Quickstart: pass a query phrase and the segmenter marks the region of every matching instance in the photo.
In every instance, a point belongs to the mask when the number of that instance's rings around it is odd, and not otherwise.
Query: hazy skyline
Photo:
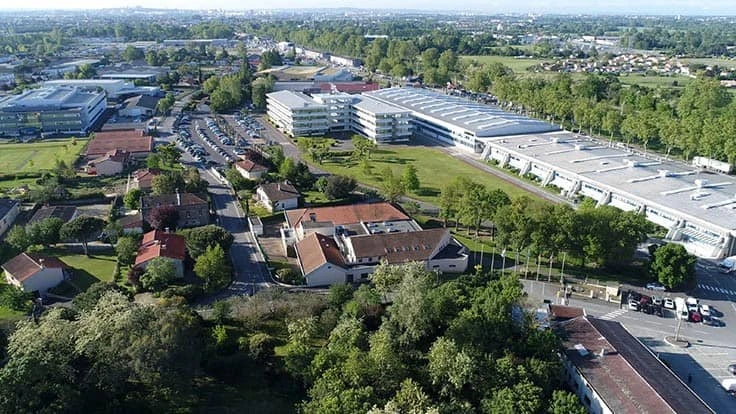
[[[473,11],[491,13],[522,12],[573,14],[579,13],[590,14],[606,14],[611,13],[622,14],[709,15],[729,15],[736,14],[736,5],[729,2],[710,0],[652,0],[645,2],[630,0],[614,0],[592,2],[588,0],[521,0],[466,0],[454,3],[438,0],[406,0],[399,2],[392,0],[374,0],[368,8],[363,0],[272,0],[268,2],[256,2],[229,0],[211,0],[204,2],[196,0],[36,0],[30,5],[19,6],[23,3],[4,1],[0,6],[0,10],[17,9],[92,9],[126,7],[195,9],[227,9],[231,10],[325,8],[353,7],[368,9],[410,9],[456,11]]]

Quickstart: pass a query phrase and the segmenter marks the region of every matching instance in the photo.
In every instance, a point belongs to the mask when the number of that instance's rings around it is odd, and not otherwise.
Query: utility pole
[[[548,277],[548,282],[551,282],[552,264],[553,264],[553,255],[550,255],[550,263]]]
[[[541,254],[538,255],[537,268],[537,273],[536,280],[538,281],[539,279],[541,267]]]
[[[563,252],[563,256],[561,268],[561,276],[560,281],[561,285],[564,285],[564,271],[566,256],[566,252]]]
[[[502,277],[505,273],[505,267],[506,253],[506,249],[505,246],[501,253],[502,259]]]

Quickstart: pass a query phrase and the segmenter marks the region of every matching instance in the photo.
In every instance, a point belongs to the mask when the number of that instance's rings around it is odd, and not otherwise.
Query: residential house
[[[129,154],[125,151],[115,149],[101,157],[88,161],[86,169],[87,173],[91,175],[106,176],[118,175],[122,173],[129,161]]]
[[[162,206],[171,206],[175,207],[179,214],[179,219],[177,225],[178,228],[203,226],[209,224],[209,206],[206,196],[189,193],[175,193],[170,194],[151,196],[145,196],[141,198],[141,209],[144,220],[149,221],[150,212],[155,208]]]
[[[262,165],[249,159],[245,159],[235,163],[235,167],[238,172],[245,178],[251,180],[256,180],[261,178],[263,174],[268,173],[268,167]]]
[[[132,158],[139,159],[146,158],[153,150],[154,145],[152,137],[144,135],[144,131],[133,129],[116,129],[96,132],[88,144],[85,154],[88,160],[94,159],[103,156],[109,152],[115,150],[120,150],[129,153]]]
[[[122,107],[118,112],[119,116],[138,118],[148,118],[153,116],[156,110],[158,102],[160,98],[156,96],[143,95],[139,95],[134,97],[126,99]]]
[[[161,173],[159,169],[149,168],[134,171],[132,175],[132,180],[134,188],[137,188],[146,194],[152,190],[152,180]]]
[[[0,198],[0,237],[11,227],[19,213],[20,201],[8,198]]]
[[[259,201],[271,212],[293,209],[297,208],[299,203],[300,193],[296,188],[287,181],[281,182],[265,183],[258,186],[256,190],[256,194]]]
[[[27,253],[21,253],[2,265],[7,283],[16,287],[26,292],[37,292],[44,294],[50,289],[60,284],[65,278],[65,264],[58,259],[53,257],[48,257]]]
[[[401,264],[412,262],[422,262],[426,269],[440,272],[461,273],[467,269],[469,256],[465,247],[452,237],[448,229],[432,229],[424,230],[412,219],[389,203],[376,203],[291,210],[285,212],[287,222],[285,228],[281,229],[282,240],[287,256],[293,248],[299,262],[301,270],[309,286],[321,286],[339,283],[366,281],[380,263]]]
[[[587,316],[580,316],[558,324],[558,328],[563,337],[563,365],[566,373],[563,379],[570,390],[576,394],[589,413],[713,413],[714,411],[702,400],[655,355],[652,351],[633,336],[619,322],[600,319]]]
[[[184,237],[171,233],[158,230],[154,230],[143,235],[143,238],[136,257],[135,263],[135,267],[145,270],[150,261],[155,258],[162,257],[169,259],[174,262],[176,270],[176,276],[181,278],[184,274],[184,261],[186,257],[186,241]]]
[[[124,234],[138,234],[143,233],[143,220],[142,215],[140,211],[134,214],[123,216],[118,220],[118,224],[122,227]]]
[[[37,210],[28,222],[28,225],[51,217],[55,217],[60,219],[64,222],[68,222],[77,217],[77,208],[74,206],[44,206]]]

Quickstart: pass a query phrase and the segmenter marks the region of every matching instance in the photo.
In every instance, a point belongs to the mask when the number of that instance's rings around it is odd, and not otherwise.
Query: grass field
[[[715,58],[684,58],[680,59],[683,63],[692,64],[699,64],[709,66],[717,65],[723,68],[736,68],[736,60],[729,59]]]
[[[11,174],[21,172],[31,172],[40,170],[53,168],[57,159],[62,160],[71,165],[77,158],[87,141],[80,138],[76,140],[76,145],[71,144],[71,139],[65,139],[63,140],[45,140],[41,142],[31,143],[14,143],[0,144],[0,174]]]
[[[516,74],[522,74],[527,72],[527,68],[548,61],[544,59],[528,58],[518,58],[511,56],[487,56],[483,55],[475,56],[469,56],[461,56],[461,59],[468,60],[474,60],[482,64],[488,64],[498,62],[512,69]]]
[[[679,88],[684,87],[694,79],[686,76],[647,76],[639,74],[629,74],[627,75],[620,75],[619,79],[622,84],[629,85],[634,85],[634,84],[646,87],[655,88],[660,87],[673,88],[671,87]]]
[[[438,204],[439,197],[442,187],[460,175],[486,185],[489,189],[498,188],[506,192],[512,197],[525,195],[537,200],[542,200],[534,195],[524,190],[494,176],[483,172],[469,165],[446,154],[438,149],[419,146],[391,146],[381,147],[371,153],[371,161],[372,171],[368,174],[359,168],[356,161],[352,160],[348,157],[337,157],[324,163],[318,167],[331,173],[355,177],[357,181],[377,188],[381,187],[380,172],[387,167],[392,168],[394,175],[400,175],[405,166],[411,164],[416,167],[421,188],[414,194],[408,195],[430,203]]]
[[[72,251],[62,248],[52,248],[44,250],[44,254],[56,257],[70,267],[73,275],[71,279],[72,284],[83,291],[93,284],[100,281],[110,282],[113,281],[113,274],[117,258],[113,250],[93,250],[89,252],[92,254],[88,257],[83,254]],[[66,294],[70,296],[77,292],[71,291],[67,292],[62,286],[60,294]]]

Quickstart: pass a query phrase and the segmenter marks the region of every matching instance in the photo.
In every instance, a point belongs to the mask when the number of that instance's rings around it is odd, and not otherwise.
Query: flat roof
[[[422,88],[388,88],[364,93],[364,95],[408,109],[421,117],[437,123],[443,123],[467,130],[477,137],[487,137],[549,132],[561,129],[552,124],[505,111],[496,106],[478,103],[462,98],[448,95]]]
[[[361,96],[358,102],[354,102],[351,106],[363,111],[374,114],[408,114],[410,111],[406,109],[374,99],[368,96]]]
[[[736,231],[736,177],[703,170],[697,167],[664,159],[655,155],[644,156],[624,148],[612,147],[605,142],[567,132],[549,134],[512,136],[486,140],[494,145],[535,160],[542,166],[547,166],[568,175],[576,175],[604,190],[621,194],[641,204],[651,205],[661,211],[685,218],[696,223],[718,227],[726,231]]]
[[[84,106],[104,94],[96,92],[88,92],[72,87],[49,87],[37,89],[29,90],[20,95],[13,95],[0,101],[0,110],[8,112],[18,112],[50,110],[61,110],[77,108]]]
[[[327,106],[316,102],[303,93],[286,90],[268,93],[267,97],[278,102],[282,105],[288,108],[293,109],[309,107],[310,108],[327,108]]]

